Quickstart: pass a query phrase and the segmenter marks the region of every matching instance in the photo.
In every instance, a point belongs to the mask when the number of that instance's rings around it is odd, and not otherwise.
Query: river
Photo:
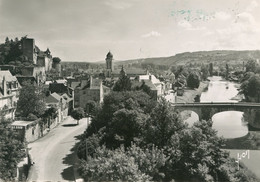
[[[227,112],[223,112],[215,114],[212,118],[213,124],[213,128],[218,131],[218,136],[222,136],[225,138],[235,138],[245,136],[248,132],[248,127],[246,122],[244,122],[243,117],[243,112],[233,111],[225,111]],[[237,87],[238,89],[240,84],[232,82],[224,80],[221,77],[217,76],[212,76],[214,77],[209,77],[209,81],[210,79],[208,90],[204,91],[201,95],[200,102],[239,102],[231,98],[235,97],[238,93]],[[184,120],[190,124],[188,125],[192,125],[195,121],[198,121],[198,117],[196,113],[192,112],[190,117],[186,120]]]

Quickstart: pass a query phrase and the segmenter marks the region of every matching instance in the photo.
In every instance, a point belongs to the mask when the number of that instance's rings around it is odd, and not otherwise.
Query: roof
[[[49,104],[54,103],[58,103],[60,100],[61,96],[54,92],[55,93],[50,94],[47,98],[46,96],[46,103]]]
[[[54,92],[54,93],[51,94],[55,99],[60,100],[61,98],[62,97],[58,94]]]
[[[65,79],[61,79],[59,80],[55,80],[56,83],[61,83],[66,84],[67,82],[67,80]]]
[[[72,81],[74,82],[71,82],[71,88],[75,89],[78,85],[79,87],[80,82],[76,81],[77,82]]]
[[[65,92],[62,96],[63,99],[67,102],[73,100],[73,99],[69,97]]]
[[[154,84],[161,84],[160,80],[158,79],[153,75],[141,75],[139,77],[140,80],[149,80],[150,78],[150,76],[151,76],[151,82]]]
[[[127,76],[128,75],[146,75],[147,74],[146,70],[141,69],[137,68],[133,69],[134,68],[125,69],[124,67],[124,70]],[[116,75],[119,74],[120,74],[121,68],[120,70],[118,69],[116,70],[114,70],[112,74]]]
[[[34,123],[34,121],[15,121],[10,125],[15,126],[26,126],[32,124],[30,123]]]
[[[110,51],[107,53],[107,57],[113,57],[113,55]]]
[[[146,85],[152,90],[157,90],[157,89],[153,83],[149,80],[144,80],[145,84]]]
[[[51,81],[45,81],[45,85],[48,85],[53,82]]]
[[[50,83],[49,85],[49,89],[53,94],[53,92],[60,93],[67,93],[68,91],[68,87],[62,83]]]
[[[91,84],[90,89],[100,89],[100,85],[102,82],[102,80],[100,79],[92,79],[92,80]]]
[[[9,70],[0,70],[0,82],[2,82],[4,76],[6,78],[4,79],[8,82],[17,81],[16,77],[11,74]]]

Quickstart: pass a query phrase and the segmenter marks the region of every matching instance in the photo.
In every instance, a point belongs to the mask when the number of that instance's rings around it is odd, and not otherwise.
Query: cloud
[[[185,20],[180,20],[182,21],[179,21],[177,25],[180,27],[185,28],[183,29],[188,29],[192,28],[192,26],[189,22]]]
[[[142,35],[143,38],[154,37],[158,37],[162,35],[158,32],[156,31],[150,31],[152,32]]]
[[[112,8],[119,10],[124,10],[129,8],[132,7],[132,4],[126,1],[122,0],[109,0],[105,2],[105,6],[106,5]]]
[[[219,20],[225,20],[223,21],[230,19],[231,17],[231,15],[225,12],[221,11],[220,12],[216,12],[215,14],[215,18]]]
[[[248,12],[254,11],[253,10],[258,7],[258,3],[254,0],[252,1],[251,2],[247,7],[246,10]]]
[[[256,20],[252,14],[248,12],[242,12],[237,15],[238,19],[237,19],[236,23],[232,23],[228,26],[224,28],[220,28],[215,30],[216,36],[215,35],[216,41],[216,47],[220,47],[230,49],[255,49],[260,46],[259,45],[260,39],[259,33],[260,35],[260,25]]]
[[[180,27],[185,29],[186,30],[193,31],[197,31],[204,30],[207,28],[205,27],[193,27],[191,23],[185,20],[182,20],[180,21],[176,24]]]

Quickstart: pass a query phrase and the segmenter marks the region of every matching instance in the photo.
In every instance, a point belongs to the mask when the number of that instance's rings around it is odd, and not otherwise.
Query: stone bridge
[[[244,119],[252,126],[256,128],[260,128],[260,103],[245,103],[237,102],[239,103],[229,102],[205,102],[201,103],[173,103],[172,106],[173,106],[180,112],[187,110],[192,111],[193,111],[198,114],[199,119],[208,120],[212,118],[214,114],[221,112],[228,111],[237,111],[244,112]]]

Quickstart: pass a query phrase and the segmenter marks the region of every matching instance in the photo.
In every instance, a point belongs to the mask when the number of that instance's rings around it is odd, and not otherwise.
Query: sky
[[[54,57],[59,57],[64,61],[79,61],[92,62],[105,60],[107,52],[111,50],[115,60],[123,60],[141,58],[173,56],[178,53],[185,52],[216,50],[260,50],[260,0],[0,0],[0,43],[4,42],[6,37],[12,39],[19,38],[26,35],[30,38],[34,38],[37,46],[42,50],[49,48]]]

